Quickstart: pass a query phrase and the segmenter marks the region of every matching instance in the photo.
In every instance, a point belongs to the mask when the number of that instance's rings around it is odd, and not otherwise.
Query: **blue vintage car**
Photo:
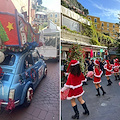
[[[5,58],[3,62],[1,64],[0,62],[0,66],[2,69],[3,74],[0,80],[0,102],[1,106],[5,107],[8,106],[8,109],[11,109],[19,105],[29,106],[32,100],[35,88],[37,87],[40,82],[41,79],[47,75],[47,68],[46,64],[39,54],[38,51],[34,50],[31,50],[27,52],[17,52],[19,53],[11,52],[5,52]]]

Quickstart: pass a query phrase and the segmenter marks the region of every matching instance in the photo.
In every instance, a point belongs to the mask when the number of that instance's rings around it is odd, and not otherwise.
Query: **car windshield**
[[[0,64],[1,65],[8,65],[12,66],[14,64],[15,60],[15,55],[11,54],[7,54],[6,56],[5,54],[5,58],[3,62],[1,63]]]

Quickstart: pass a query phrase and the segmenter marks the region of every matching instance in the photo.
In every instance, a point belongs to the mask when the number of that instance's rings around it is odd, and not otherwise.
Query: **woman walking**
[[[108,82],[107,86],[109,86],[113,83],[112,82],[109,77],[111,76],[112,72],[112,66],[109,61],[110,60],[106,60],[106,65],[105,63],[104,68],[106,71],[105,75],[106,77]]]
[[[119,64],[119,60],[116,58],[114,61],[114,68],[113,66],[114,70],[115,82],[117,80],[117,77],[119,81],[120,80],[119,75],[119,69],[120,65]]]
[[[83,93],[84,95],[84,91],[82,87],[82,82],[86,81],[85,80],[85,78],[82,72],[81,71],[79,61],[75,60],[71,60],[71,61],[68,67],[68,71],[70,72],[68,77],[67,81],[64,86],[61,90],[61,92],[62,92],[69,88],[69,90],[70,88],[69,93],[67,97],[68,100],[71,100],[71,104],[75,113],[76,114],[72,116],[72,119],[79,119],[79,113],[76,102],[75,103],[75,98],[77,98],[77,99],[81,104],[83,108],[83,109],[86,111],[82,113],[85,115],[87,115],[85,114],[89,115],[89,111],[84,100],[82,98]]]
[[[95,84],[95,89],[96,87],[97,92],[96,96],[100,96],[99,88],[102,90],[103,94],[102,95],[106,94],[106,93],[103,88],[100,84],[101,80],[101,76],[103,72],[100,68],[100,64],[98,60],[95,60],[94,62],[95,66],[94,73],[94,79],[93,83]]]

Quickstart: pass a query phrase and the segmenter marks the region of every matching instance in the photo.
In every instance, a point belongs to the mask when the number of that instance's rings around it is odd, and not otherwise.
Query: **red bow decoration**
[[[6,108],[8,110],[13,110],[11,109],[15,108],[15,104],[14,103],[15,101],[11,99],[10,98],[8,104]]]
[[[1,105],[4,100],[0,100],[0,108],[1,106]]]

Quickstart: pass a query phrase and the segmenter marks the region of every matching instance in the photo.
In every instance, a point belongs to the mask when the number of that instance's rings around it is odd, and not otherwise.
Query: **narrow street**
[[[24,107],[20,106],[16,108],[10,113],[5,111],[1,111],[0,114],[0,120],[59,120],[59,104],[60,106],[59,97],[59,63],[57,62],[47,62],[48,72],[47,76],[41,81],[39,85],[35,91],[31,105],[27,108],[22,108]]]
[[[107,81],[105,76],[102,77],[102,81],[101,84],[106,92],[106,93],[103,97],[100,89],[101,96],[96,96],[97,91],[96,90],[92,80],[87,81],[88,85],[84,85],[83,88],[85,91],[85,95],[84,93],[83,98],[86,102],[86,106],[87,105],[90,112],[90,116],[84,115],[81,113],[84,112],[84,111],[82,107],[78,101],[76,99],[77,104],[80,114],[80,120],[119,120],[120,118],[120,112],[119,114],[120,108],[120,86],[118,84],[119,81],[114,81],[114,74],[113,76],[112,74],[111,79],[113,83],[111,86],[105,86],[107,85]],[[74,120],[70,117],[74,114],[72,107],[71,106],[71,102],[67,100],[63,100],[61,104],[62,104],[62,120]]]

